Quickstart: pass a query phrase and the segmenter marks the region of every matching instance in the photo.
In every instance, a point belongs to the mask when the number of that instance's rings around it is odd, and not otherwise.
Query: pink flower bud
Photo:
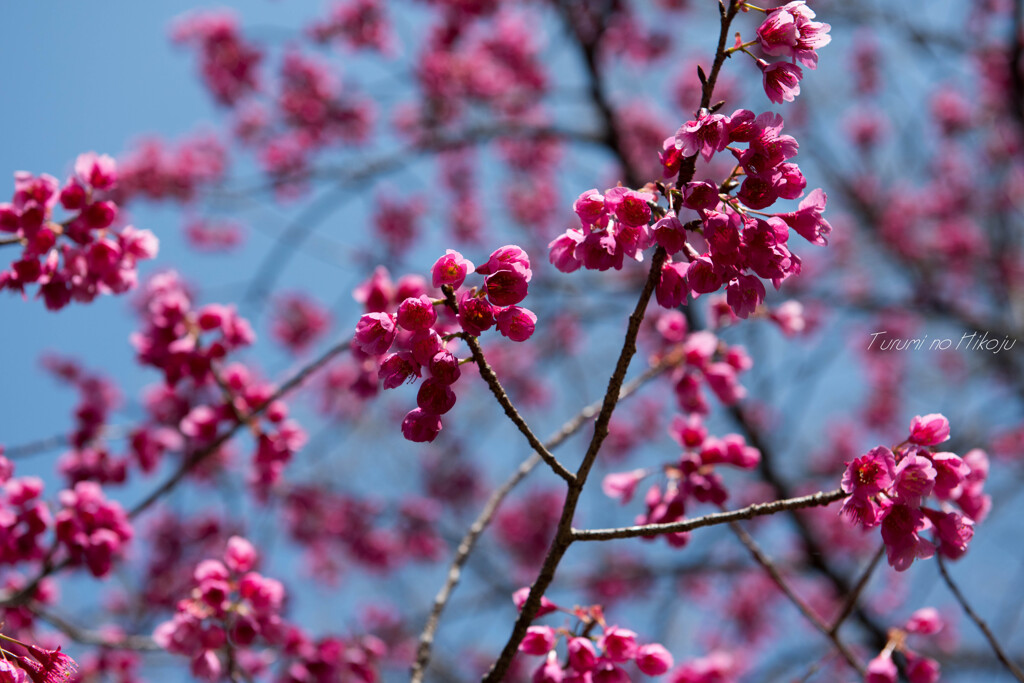
[[[632,498],[639,483],[647,474],[646,470],[642,469],[636,469],[628,472],[610,473],[605,476],[602,482],[602,491],[611,498],[617,499],[623,504],[628,503]]]
[[[569,639],[567,644],[568,654],[568,663],[573,669],[579,672],[588,672],[593,670],[597,665],[599,660],[594,644],[589,638],[581,637]]]
[[[437,319],[437,315],[434,305],[426,295],[422,295],[416,298],[406,298],[399,306],[397,314],[397,323],[402,329],[413,331],[428,329],[433,326]]]
[[[942,414],[930,414],[923,416],[915,416],[911,423],[909,440],[913,443],[925,446],[933,446],[948,440],[950,433],[950,427],[947,419]]]
[[[228,541],[225,557],[225,563],[233,572],[240,573],[244,573],[254,569],[258,558],[256,551],[252,544],[247,540],[239,536],[232,536]]]
[[[674,662],[672,655],[662,645],[655,643],[640,646],[637,652],[636,659],[636,663],[639,669],[645,674],[649,676],[658,676],[664,674],[673,666]]]
[[[357,324],[355,336],[355,343],[366,353],[372,355],[382,355],[387,352],[393,343],[396,335],[395,321],[391,315],[384,313],[369,313],[362,316]]]
[[[449,285],[456,289],[461,287],[466,277],[474,268],[473,264],[462,256],[459,252],[450,249],[432,266],[432,283],[435,288],[444,285]]]
[[[510,306],[501,311],[496,317],[497,328],[502,335],[516,342],[526,341],[534,332],[538,316],[528,309],[517,306]]]
[[[605,628],[599,640],[599,644],[604,653],[604,657],[613,662],[622,662],[632,660],[636,655],[637,650],[636,633],[630,630],[620,628],[615,625]]]
[[[551,651],[555,646],[557,639],[554,629],[548,626],[530,626],[519,646],[519,650],[524,653],[530,655],[544,655]]]
[[[928,607],[919,609],[913,613],[905,624],[904,628],[907,632],[922,635],[934,635],[943,629],[944,625],[944,621],[936,608]]]
[[[441,419],[436,415],[428,413],[418,407],[408,413],[402,422],[401,429],[404,437],[408,440],[414,442],[431,442],[435,439],[442,428]]]

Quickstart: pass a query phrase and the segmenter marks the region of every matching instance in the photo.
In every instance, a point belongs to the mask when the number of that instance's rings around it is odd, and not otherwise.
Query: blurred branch
[[[77,643],[102,647],[118,650],[149,651],[162,651],[161,647],[156,644],[152,637],[137,635],[111,636],[95,631],[82,628],[72,623],[55,613],[49,611],[38,602],[30,602],[24,606],[38,618],[46,622]]]
[[[999,661],[1011,672],[1018,681],[1024,682],[1024,671],[1008,657],[996,638],[985,622],[972,608],[946,569],[944,560],[941,555],[937,553],[936,558],[941,576],[967,616],[973,621],[982,632]]]
[[[754,558],[765,570],[774,582],[790,601],[815,628],[831,641],[835,648],[847,662],[854,669],[863,677],[866,673],[862,664],[841,640],[835,630],[828,627],[816,613],[795,592],[784,579],[778,570],[752,537],[746,532],[738,522],[730,520],[729,525],[734,533]]]

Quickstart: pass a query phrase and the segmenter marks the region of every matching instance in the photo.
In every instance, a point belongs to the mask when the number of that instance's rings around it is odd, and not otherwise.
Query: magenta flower
[[[497,328],[502,335],[516,342],[522,342],[528,339],[534,332],[537,320],[537,316],[531,310],[515,306],[510,306],[499,312],[496,318]]]
[[[467,275],[473,271],[474,267],[471,261],[464,258],[459,252],[448,249],[446,254],[437,260],[432,268],[432,283],[434,287],[440,287],[444,285],[449,285],[456,289],[461,287]]]
[[[770,101],[779,104],[786,102],[792,102],[800,93],[800,81],[803,76],[803,72],[799,66],[785,62],[778,62],[770,64],[759,63],[763,76],[763,87]]]
[[[490,275],[502,271],[512,271],[522,276],[528,283],[532,277],[532,272],[528,255],[523,249],[515,245],[508,245],[495,250],[490,256],[488,262],[476,269],[477,274]]]
[[[931,462],[927,457],[912,452],[905,455],[896,466],[893,489],[896,501],[905,505],[919,507],[923,499],[929,495],[934,487],[936,476],[936,471]]]
[[[800,203],[797,211],[778,215],[786,224],[810,243],[822,246],[827,245],[832,229],[831,225],[821,217],[826,205],[827,195],[820,189],[815,189]]]
[[[939,542],[938,551],[945,557],[956,560],[965,554],[969,543],[973,536],[974,522],[969,518],[956,512],[942,512],[923,507],[922,512],[934,526],[935,535]]]
[[[433,415],[442,415],[450,411],[456,402],[456,396],[450,385],[432,377],[424,381],[421,385],[417,395],[417,404],[423,412]]]
[[[411,382],[420,376],[420,367],[408,352],[402,351],[397,353],[391,353],[384,357],[378,370],[378,377],[381,381],[384,389],[393,389],[408,381]]]
[[[529,655],[545,655],[553,649],[557,641],[557,637],[554,629],[549,626],[530,626],[519,646],[519,650]]]
[[[953,500],[961,496],[964,486],[971,471],[970,466],[956,454],[948,452],[932,453],[930,457],[936,471],[934,493],[940,500]]]
[[[841,512],[867,528],[878,526],[889,506],[889,500],[877,501],[878,494],[888,489],[896,479],[894,454],[886,447],[877,447],[848,464],[841,483],[842,490],[850,495],[843,504]]]
[[[884,652],[871,660],[868,665],[865,679],[865,683],[896,683],[898,676],[898,671],[893,661],[889,652]]]
[[[924,416],[915,416],[911,423],[909,441],[922,446],[932,446],[942,443],[950,438],[950,428],[948,420],[942,414],[929,414]]]
[[[934,635],[943,629],[944,625],[944,621],[938,611],[935,608],[929,607],[916,610],[908,620],[903,628],[909,633],[924,635]]]
[[[435,439],[442,428],[440,417],[426,412],[418,407],[408,413],[402,422],[401,429],[404,437],[408,440],[414,442],[431,442]]]
[[[728,120],[724,115],[703,113],[694,121],[690,121],[685,124],[677,131],[675,146],[685,158],[700,153],[707,162],[714,154],[725,149],[729,142],[727,127]]]
[[[602,227],[607,223],[608,211],[605,205],[605,200],[603,195],[596,189],[591,189],[581,194],[573,204],[574,211],[578,216],[585,227],[594,226]]]
[[[638,668],[645,674],[649,676],[659,676],[665,673],[673,666],[674,662],[673,657],[664,646],[656,643],[640,646],[637,652],[636,657],[636,663]]]
[[[652,211],[648,203],[655,200],[654,194],[647,192],[640,192],[620,186],[611,189],[605,195],[605,202],[608,210],[614,213],[616,220],[625,226],[634,227],[645,226],[650,222]]]
[[[656,299],[661,306],[667,309],[675,308],[687,302],[690,291],[687,279],[687,273],[691,264],[683,262],[678,263],[670,262],[663,265],[659,281],[656,290]]]
[[[369,313],[363,315],[357,324],[354,341],[361,350],[370,355],[382,355],[389,350],[395,339],[397,332],[394,319],[391,315],[384,313]]]
[[[490,302],[497,306],[511,306],[519,303],[527,296],[528,290],[527,277],[522,271],[506,270],[500,270],[488,276],[485,281],[485,289]]]
[[[757,30],[758,39],[763,50],[769,55],[790,57],[802,63],[810,69],[815,69],[817,64],[817,49],[830,43],[831,37],[827,34],[831,28],[829,24],[813,21],[815,14],[803,0],[796,0],[770,12],[765,20]]]
[[[431,360],[429,364],[429,370],[432,377],[446,384],[452,384],[460,378],[461,374],[461,369],[458,359],[450,352],[446,350],[441,350]]]
[[[598,642],[606,659],[613,662],[622,662],[631,660],[635,658],[638,646],[636,640],[637,634],[633,631],[615,626],[610,626],[605,628]]]
[[[477,336],[494,325],[495,321],[493,306],[485,300],[474,296],[470,296],[468,292],[464,292],[458,304],[459,312],[457,318],[463,330],[471,336]]]
[[[605,476],[602,482],[602,491],[611,498],[619,500],[621,504],[626,504],[631,500],[640,481],[647,475],[647,471],[643,469],[637,469],[625,472],[610,473]]]
[[[757,308],[763,301],[766,295],[764,284],[756,277],[748,275],[741,275],[729,283],[726,290],[727,301],[734,314],[740,318],[746,318],[753,314]]]
[[[576,255],[576,248],[584,239],[583,233],[579,230],[569,230],[549,243],[549,260],[560,272],[569,273],[576,271],[583,265],[581,260]]]
[[[593,670],[598,664],[598,657],[595,646],[589,638],[581,637],[577,637],[569,640],[567,645],[569,666],[578,672],[588,672]]]
[[[910,652],[906,652],[907,664],[907,677],[911,683],[937,683],[940,679],[940,666],[938,662],[930,658],[919,656]]]
[[[421,295],[415,298],[411,297],[407,298],[398,306],[397,321],[398,326],[406,330],[414,331],[428,329],[437,321],[437,314],[431,299],[425,295]]]
[[[935,545],[920,537],[920,532],[930,529],[932,525],[921,510],[897,504],[892,506],[882,522],[881,533],[886,549],[888,563],[897,571],[904,571],[910,567],[914,559],[928,559],[934,555]]]

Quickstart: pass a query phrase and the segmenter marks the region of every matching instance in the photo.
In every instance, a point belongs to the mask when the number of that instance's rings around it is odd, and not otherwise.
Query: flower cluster
[[[369,49],[378,51],[385,55],[391,55],[395,52],[396,41],[384,7],[379,0],[350,0],[346,2],[338,2],[333,5],[327,18],[312,24],[308,29],[309,35],[316,41],[321,43],[336,42],[354,49]]]
[[[128,543],[133,538],[133,530],[126,514],[119,503],[105,498],[99,485],[94,482],[83,481],[76,484],[73,489],[61,491],[58,498],[63,508],[55,515],[55,530],[57,539],[67,552],[72,565],[86,565],[92,575],[98,578],[110,574],[114,560],[123,554]]]
[[[937,451],[933,448],[949,438],[949,423],[943,415],[931,414],[913,418],[910,437],[892,450],[882,445],[848,463],[842,481],[842,490],[849,494],[840,511],[867,530],[880,525],[889,564],[899,572],[908,569],[914,560],[931,558],[936,551],[949,559],[957,559],[965,553],[976,523],[983,519],[990,505],[989,497],[982,492],[988,471],[988,457],[983,451],[976,449],[961,457],[953,453]],[[923,506],[928,496],[933,496],[941,503],[941,510]],[[929,541],[920,534],[931,530],[934,541]],[[952,509],[954,503],[960,508],[960,512]]]
[[[119,180],[117,189],[119,196],[126,200],[143,197],[153,200],[167,200],[190,201],[202,185],[216,183],[222,179],[228,165],[228,153],[222,142],[213,134],[200,134],[191,136],[171,146],[158,138],[144,138],[118,160]]]
[[[313,299],[300,293],[290,293],[282,295],[274,301],[271,317],[271,336],[280,344],[292,353],[302,354],[319,341],[328,330],[330,325],[330,317],[328,311]]]
[[[905,668],[906,677],[912,683],[937,683],[940,678],[940,666],[937,661],[917,653],[906,644],[908,636],[929,636],[939,633],[946,625],[935,608],[923,608],[914,612],[902,628],[890,630],[888,642],[882,652],[869,662],[867,668],[866,683],[896,683],[899,679],[899,672],[892,658],[893,651],[902,653],[906,661]]]
[[[153,635],[158,645],[169,652],[190,657],[192,674],[207,681],[226,680],[230,672],[226,663],[236,661],[235,650],[245,650],[260,645],[281,645],[285,641],[287,630],[281,616],[285,595],[283,584],[254,571],[258,559],[254,547],[245,539],[235,536],[228,541],[223,560],[204,560],[196,566],[193,577],[193,587],[189,598],[179,601],[174,618],[157,626]]]
[[[3,486],[3,497],[0,501],[0,564],[14,564],[41,559],[45,554],[44,536],[52,524],[52,515],[46,503],[41,500],[44,485],[41,479],[32,476],[12,478],[14,466],[3,454],[0,446],[0,482]]]
[[[258,66],[263,57],[260,51],[245,41],[240,34],[235,16],[229,12],[211,11],[186,16],[178,20],[172,30],[172,37],[175,42],[195,44],[200,49],[201,73],[206,85],[219,103],[225,105],[232,105],[259,88]]]
[[[799,82],[803,75],[802,69],[796,65],[798,61],[809,69],[816,69],[818,56],[816,50],[829,44],[832,38],[828,35],[830,24],[813,21],[816,15],[803,0],[796,0],[771,11],[757,30],[757,42],[766,54],[772,56],[790,58],[790,62],[782,61],[770,63],[756,57],[759,67],[762,71],[764,89],[770,100],[776,103],[791,102],[800,92]]]
[[[305,549],[308,565],[314,574],[330,581],[336,580],[340,572],[353,566],[359,566],[375,572],[386,572],[400,567],[409,562],[438,560],[446,546],[436,528],[441,506],[435,501],[424,498],[411,498],[400,506],[393,524],[388,528],[384,505],[373,499],[337,493],[316,485],[297,485],[290,489],[284,499],[283,514],[290,538]]]
[[[602,193],[593,188],[580,195],[573,207],[583,227],[570,229],[549,244],[551,262],[562,272],[571,272],[583,267],[596,270],[621,269],[626,257],[642,262],[644,250],[656,243],[668,252],[656,293],[660,305],[673,308],[685,303],[689,297],[715,292],[725,286],[728,304],[737,317],[746,318],[763,302],[767,291],[759,278],[771,280],[777,289],[787,277],[800,273],[801,261],[787,246],[790,228],[814,244],[825,245],[832,228],[822,216],[827,197],[820,189],[810,193],[794,212],[761,213],[780,199],[796,199],[802,196],[807,183],[797,165],[789,161],[800,147],[793,137],[782,134],[783,118],[770,112],[758,116],[747,110],[738,110],[729,116],[702,111],[697,119],[684,124],[675,135],[665,141],[662,159],[666,178],[678,175],[683,159],[699,154],[706,160],[727,149],[736,157],[735,169],[721,185],[710,180],[689,182],[679,190],[660,188],[665,198],[692,212],[696,218],[684,224],[675,210],[660,207],[653,192],[617,187]],[[681,252],[686,256],[685,262],[672,262],[672,256]],[[706,252],[700,253],[691,242],[706,244]]]
[[[661,676],[673,666],[673,657],[662,644],[654,643],[640,645],[636,632],[605,623],[602,606],[578,607],[570,610],[559,606],[543,597],[538,617],[557,611],[565,612],[576,621],[575,628],[534,625],[529,627],[526,635],[519,645],[519,651],[525,654],[545,657],[533,674],[533,683],[583,683],[590,680],[612,683],[626,683],[632,679],[623,667],[631,661],[646,676]],[[513,599],[521,610],[530,590],[524,588],[516,592]],[[556,649],[559,641],[564,638],[566,653],[563,664]],[[593,635],[592,631],[598,626],[602,629],[600,635]]]
[[[653,484],[645,496],[646,513],[637,516],[636,524],[641,525],[669,523],[683,520],[690,498],[699,502],[721,505],[728,499],[728,493],[720,476],[715,470],[716,466],[724,465],[748,470],[756,467],[760,461],[760,452],[748,444],[740,434],[729,434],[721,438],[709,436],[699,415],[691,414],[687,419],[677,415],[670,424],[669,433],[685,450],[677,461],[667,464],[662,468],[667,480],[663,488],[660,484]],[[644,469],[607,474],[601,486],[607,496],[618,499],[624,504],[631,500],[639,483],[655,472]],[[675,547],[684,547],[689,539],[689,532],[662,534],[668,543]]]
[[[36,284],[48,310],[59,310],[73,301],[88,303],[101,294],[121,294],[133,288],[137,280],[137,261],[155,258],[159,242],[151,232],[126,226],[116,233],[113,228],[119,213],[118,205],[109,199],[118,179],[116,165],[112,157],[90,153],[79,155],[73,173],[62,187],[54,177],[44,174],[38,177],[26,172],[15,172],[15,191],[11,203],[0,203],[0,233],[8,233],[12,237],[0,239],[0,244],[18,244],[23,248],[20,257],[11,263],[9,271],[0,271],[0,288],[23,293],[28,285]],[[62,222],[55,222],[52,215],[58,203],[72,215]]]
[[[263,494],[279,480],[284,467],[305,443],[306,435],[300,426],[288,417],[288,406],[281,400],[272,400],[275,387],[260,380],[244,364],[224,362],[228,355],[251,344],[255,338],[249,323],[232,307],[212,303],[194,310],[189,292],[174,272],[155,276],[148,284],[138,305],[145,322],[144,329],[130,337],[141,362],[163,370],[166,387],[155,395],[151,406],[152,424],[132,434],[132,444],[144,469],[150,468],[175,439],[168,437],[165,427],[176,426],[191,451],[206,447],[220,435],[222,426],[247,422],[257,442],[251,483]],[[252,415],[257,409],[264,409],[258,418]]]
[[[455,303],[450,308],[448,299],[428,297],[424,279],[406,280],[406,286],[393,293],[385,291],[379,277],[357,290],[356,297],[365,303],[367,311],[358,322],[353,342],[354,351],[379,359],[379,377],[386,390],[420,378],[425,367],[430,375],[421,385],[417,397],[417,408],[407,414],[402,424],[402,432],[406,439],[417,442],[433,441],[442,428],[441,417],[455,406],[456,396],[452,387],[461,375],[460,365],[466,361],[456,357],[451,340],[465,336],[477,337],[492,327],[514,342],[525,341],[533,334],[537,315],[518,305],[526,296],[532,273],[527,253],[518,246],[510,245],[494,251],[487,262],[474,270],[486,277],[481,288],[462,289],[465,281],[475,266],[458,252],[449,249],[432,267],[433,288],[442,288]],[[437,307],[442,307],[444,317],[438,314]]]
[[[102,431],[106,427],[108,413],[118,407],[121,398],[116,386],[105,377],[87,372],[73,360],[46,354],[42,362],[45,368],[61,380],[75,387],[79,391],[80,399],[74,410],[75,428],[69,436],[70,450],[61,457],[57,467],[71,485],[84,480],[92,480],[104,484],[125,482],[127,474],[127,458],[111,456],[102,440]]]

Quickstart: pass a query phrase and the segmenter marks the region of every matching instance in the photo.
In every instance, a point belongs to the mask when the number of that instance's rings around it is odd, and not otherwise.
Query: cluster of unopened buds
[[[659,676],[667,672],[674,664],[672,656],[662,644],[654,643],[640,645],[636,632],[606,623],[601,606],[563,608],[543,597],[537,618],[558,611],[566,613],[576,621],[574,627],[556,628],[544,625],[532,625],[518,647],[523,654],[545,657],[533,674],[534,683],[627,683],[632,679],[624,666],[631,661],[646,676]],[[513,599],[521,610],[530,590],[525,588],[516,592]],[[561,639],[565,640],[565,655],[561,660],[556,648]],[[598,636],[591,633],[598,627],[602,630]]]
[[[936,552],[949,559],[957,559],[966,552],[975,524],[984,518],[991,504],[990,498],[982,492],[988,472],[988,456],[979,449],[972,450],[962,458],[954,453],[937,451],[934,447],[949,439],[950,428],[946,418],[938,413],[914,417],[908,439],[894,448],[879,446],[849,463],[842,479],[842,490],[849,494],[840,511],[867,530],[880,526],[889,564],[899,572],[908,569],[914,560],[931,558]],[[923,506],[930,495],[939,501],[939,509]],[[928,540],[920,534],[932,531],[933,541]],[[953,509],[954,503],[961,511]]]
[[[76,662],[58,649],[50,650],[26,643],[0,633],[0,683],[66,683],[74,679],[77,668]]]
[[[190,597],[179,602],[174,617],[158,626],[153,634],[158,645],[169,652],[190,657],[192,674],[204,680],[215,681],[235,673],[228,668],[239,664],[236,650],[244,650],[260,645],[281,645],[287,636],[287,629],[280,615],[286,594],[281,583],[254,571],[258,558],[254,547],[245,539],[236,536],[229,539],[223,560],[205,560],[196,567],[193,578],[194,584]]]
[[[46,174],[37,177],[27,172],[15,172],[15,190],[11,203],[0,203],[0,233],[9,233],[9,238],[0,237],[0,244],[21,245],[22,252],[6,271],[0,271],[0,288],[23,293],[28,286],[35,284],[48,310],[59,310],[72,301],[89,303],[102,293],[121,294],[133,288],[137,281],[137,261],[154,258],[159,242],[151,232],[126,226],[116,233],[113,228],[119,213],[118,205],[109,199],[117,184],[117,172],[114,160],[108,156],[87,153],[78,156],[73,174],[61,188],[56,179]],[[58,203],[72,215],[61,223],[53,220],[53,213]]]
[[[449,249],[432,267],[432,287],[442,289],[444,296],[439,298],[428,297],[425,280],[407,280],[403,298],[397,304],[368,290],[357,293],[368,309],[357,324],[353,344],[357,352],[378,358],[380,379],[387,390],[420,378],[425,367],[430,375],[421,385],[417,397],[417,408],[407,414],[402,424],[402,432],[406,439],[416,442],[432,442],[442,428],[441,417],[454,406],[457,398],[452,388],[461,375],[460,365],[470,359],[459,359],[450,343],[454,339],[479,336],[492,327],[514,342],[526,341],[534,332],[537,317],[534,313],[517,305],[526,297],[532,273],[527,253],[517,246],[509,245],[494,251],[486,263],[475,269],[475,273],[486,276],[482,287],[462,289],[467,276],[474,272],[474,265],[457,252]]]
[[[913,651],[907,644],[908,636],[930,636],[939,633],[944,627],[944,621],[935,608],[923,608],[914,612],[903,627],[890,629],[887,645],[868,665],[865,679],[866,683],[896,683],[899,679],[899,671],[892,657],[894,652],[900,652],[906,661],[905,672],[910,683],[937,683],[940,679],[940,666],[937,661]]]

